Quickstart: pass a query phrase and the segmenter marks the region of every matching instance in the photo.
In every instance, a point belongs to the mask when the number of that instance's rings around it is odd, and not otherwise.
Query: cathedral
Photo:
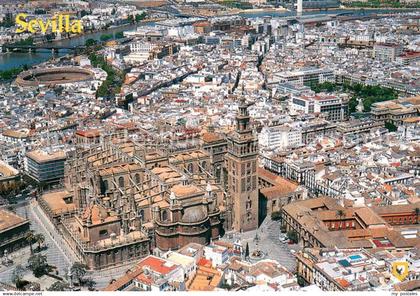
[[[246,103],[241,101],[237,118],[236,130],[229,135],[223,136],[212,133],[203,136],[201,144],[187,149],[176,149],[169,144],[149,141],[138,142],[128,135],[127,130],[114,130],[101,136],[98,141],[82,141],[83,133],[78,133],[78,146],[66,162],[64,187],[61,191],[48,193],[41,197],[39,202],[45,212],[60,230],[68,244],[81,261],[85,262],[91,269],[101,269],[121,265],[132,260],[139,259],[157,250],[162,252],[179,249],[191,242],[205,245],[221,237],[226,230],[246,231],[258,228],[257,141],[252,132]]]

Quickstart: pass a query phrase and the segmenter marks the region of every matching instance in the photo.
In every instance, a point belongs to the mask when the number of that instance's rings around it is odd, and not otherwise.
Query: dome
[[[184,215],[182,217],[181,222],[188,223],[194,223],[199,222],[204,220],[207,216],[203,209],[200,207],[190,207],[192,208],[188,208],[184,211]]]

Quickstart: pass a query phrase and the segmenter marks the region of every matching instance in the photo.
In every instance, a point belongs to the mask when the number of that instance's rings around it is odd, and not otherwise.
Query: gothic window
[[[251,162],[248,162],[246,165],[246,174],[250,175],[251,173]]]
[[[245,179],[246,178],[242,179],[241,186],[241,191],[244,192],[246,191],[245,186],[246,184]]]
[[[252,179],[252,189],[255,190],[256,189],[256,185],[257,181],[256,180],[256,176],[253,176]]]
[[[144,222],[144,211],[142,208],[139,213],[141,221]]]
[[[207,164],[206,161],[203,161],[201,165],[204,173],[204,170],[205,172],[207,168]]]
[[[221,166],[219,165],[217,165],[215,174],[216,176],[217,182],[220,182],[221,180]]]
[[[135,183],[137,184],[141,183],[140,175],[137,173],[135,175]]]
[[[165,209],[162,213],[162,221],[167,221],[168,219],[168,214],[166,210]]]
[[[101,194],[103,194],[104,195],[109,189],[108,181],[107,180],[103,180],[101,184]]]
[[[189,163],[187,169],[190,173],[193,173],[193,164],[191,163]]]
[[[246,208],[247,210],[251,209],[252,205],[252,201],[250,200],[249,199],[246,203]]]
[[[118,181],[119,187],[123,188],[124,186],[124,179],[121,175],[121,177],[119,177]]]

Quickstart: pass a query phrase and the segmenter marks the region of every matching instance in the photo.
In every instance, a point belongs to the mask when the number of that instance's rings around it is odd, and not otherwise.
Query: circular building
[[[68,66],[69,67],[44,68],[34,69],[20,73],[16,79],[16,84],[20,86],[31,86],[36,87],[41,85],[48,86],[52,86],[64,84],[80,82],[92,80],[94,77],[94,73],[91,71],[80,67]]]

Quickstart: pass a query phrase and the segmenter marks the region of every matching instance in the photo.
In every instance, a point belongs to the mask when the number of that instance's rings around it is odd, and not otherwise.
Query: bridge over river
[[[82,45],[74,46],[66,46],[56,45],[45,43],[47,44],[31,45],[18,45],[10,44],[2,45],[2,51],[5,52],[11,52],[9,51],[18,52],[34,52],[42,50],[46,50],[50,51],[54,54],[59,52],[63,50],[79,52],[85,49],[87,47]]]

